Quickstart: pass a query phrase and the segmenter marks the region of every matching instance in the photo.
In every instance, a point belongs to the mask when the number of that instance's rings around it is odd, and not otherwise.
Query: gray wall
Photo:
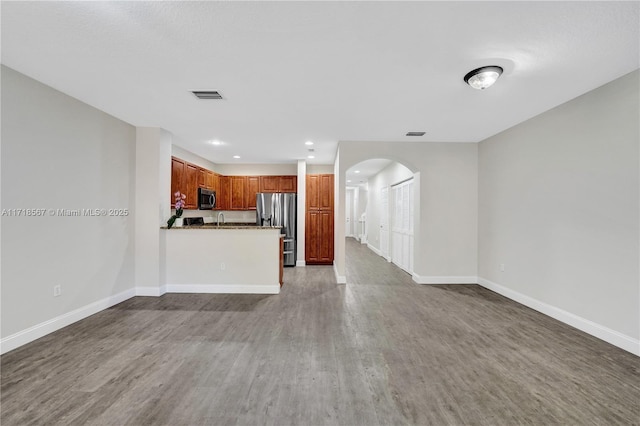
[[[135,128],[79,101],[3,66],[1,70],[2,99],[2,209],[30,208],[35,209],[129,209],[129,215],[124,217],[60,217],[47,214],[42,217],[2,216],[2,314],[1,337],[5,337],[133,288],[133,203],[135,152]],[[62,296],[53,298],[53,285],[62,285]]]
[[[542,303],[582,318],[637,340],[640,336],[639,251],[639,75],[636,71],[486,140],[479,145],[479,277]],[[504,272],[500,271],[499,264],[505,264]]]
[[[400,163],[419,175],[414,181],[415,202],[419,212],[415,220],[414,239],[414,280],[424,283],[461,283],[477,281],[477,198],[478,160],[477,155],[478,143],[445,143],[377,142],[347,141],[340,143],[336,160],[335,241],[335,269],[338,280],[345,276],[345,211],[344,207],[346,172],[350,167],[365,160],[378,158],[387,159]]]

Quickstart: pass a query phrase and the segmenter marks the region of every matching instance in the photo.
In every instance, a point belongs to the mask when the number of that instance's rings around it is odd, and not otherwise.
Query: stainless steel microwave
[[[216,208],[216,192],[214,191],[203,188],[198,188],[198,210],[210,210]]]

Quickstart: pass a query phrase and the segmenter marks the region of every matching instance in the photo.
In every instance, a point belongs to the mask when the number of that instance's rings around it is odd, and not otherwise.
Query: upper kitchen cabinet
[[[184,168],[185,162],[179,159],[172,157],[171,170],[171,207],[175,207],[175,199],[174,194],[179,191],[183,191],[185,189],[183,184],[184,176]]]
[[[278,192],[279,186],[279,176],[260,176],[259,181],[259,192]]]
[[[260,177],[258,176],[246,176],[245,201],[245,205],[246,209],[252,210],[256,210],[256,196],[259,191],[259,187]]]
[[[190,163],[185,163],[185,169],[186,185],[183,186],[187,187],[182,191],[186,194],[185,207],[187,209],[197,209],[197,195],[199,175],[199,171],[198,167]]]
[[[231,190],[230,199],[230,210],[245,210],[245,202],[246,204],[245,194],[246,176],[230,176],[230,186]]]
[[[229,176],[225,176],[219,175],[219,191],[216,191],[216,210],[229,210],[231,205],[231,181]]]
[[[197,183],[198,188],[202,187],[205,188],[206,186],[206,170],[202,168],[197,167],[198,172],[198,176]]]
[[[179,191],[187,195],[185,209],[197,209],[198,188],[204,188],[216,191],[216,210],[256,210],[256,194],[260,192],[297,192],[297,176],[223,176],[211,171],[176,157],[172,157],[171,174],[171,206],[174,207],[174,193]]]
[[[214,187],[214,173],[208,170],[204,169],[203,170],[205,174],[204,186],[206,189],[215,190]]]
[[[334,176],[331,174],[310,174],[306,176],[306,203],[307,210],[320,209],[324,210],[333,209],[334,191]]]
[[[297,176],[260,176],[259,192],[297,192]]]
[[[297,176],[280,176],[279,188],[279,192],[289,192],[296,193],[297,191]]]
[[[171,197],[172,207],[174,207],[175,196],[173,195],[177,192],[180,192],[186,195],[185,209],[192,209],[197,208],[197,191],[199,179],[199,172],[198,167],[183,160],[173,157],[172,156],[171,177],[172,175],[171,186]]]

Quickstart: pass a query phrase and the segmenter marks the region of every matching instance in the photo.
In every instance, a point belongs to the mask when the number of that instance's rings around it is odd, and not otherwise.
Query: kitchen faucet
[[[223,225],[225,222],[225,218],[223,212],[219,212],[217,216],[217,225],[219,228],[220,224],[220,217],[222,217],[222,221]]]

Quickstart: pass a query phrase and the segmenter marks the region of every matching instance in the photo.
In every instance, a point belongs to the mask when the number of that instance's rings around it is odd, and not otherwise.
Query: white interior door
[[[396,185],[392,186],[392,192],[391,196],[393,203],[393,207],[391,225],[391,261],[405,271],[411,273],[413,269],[413,186],[413,179],[411,179]]]
[[[381,190],[380,217],[380,250],[381,254],[384,258],[389,259],[389,188],[384,186]]]

